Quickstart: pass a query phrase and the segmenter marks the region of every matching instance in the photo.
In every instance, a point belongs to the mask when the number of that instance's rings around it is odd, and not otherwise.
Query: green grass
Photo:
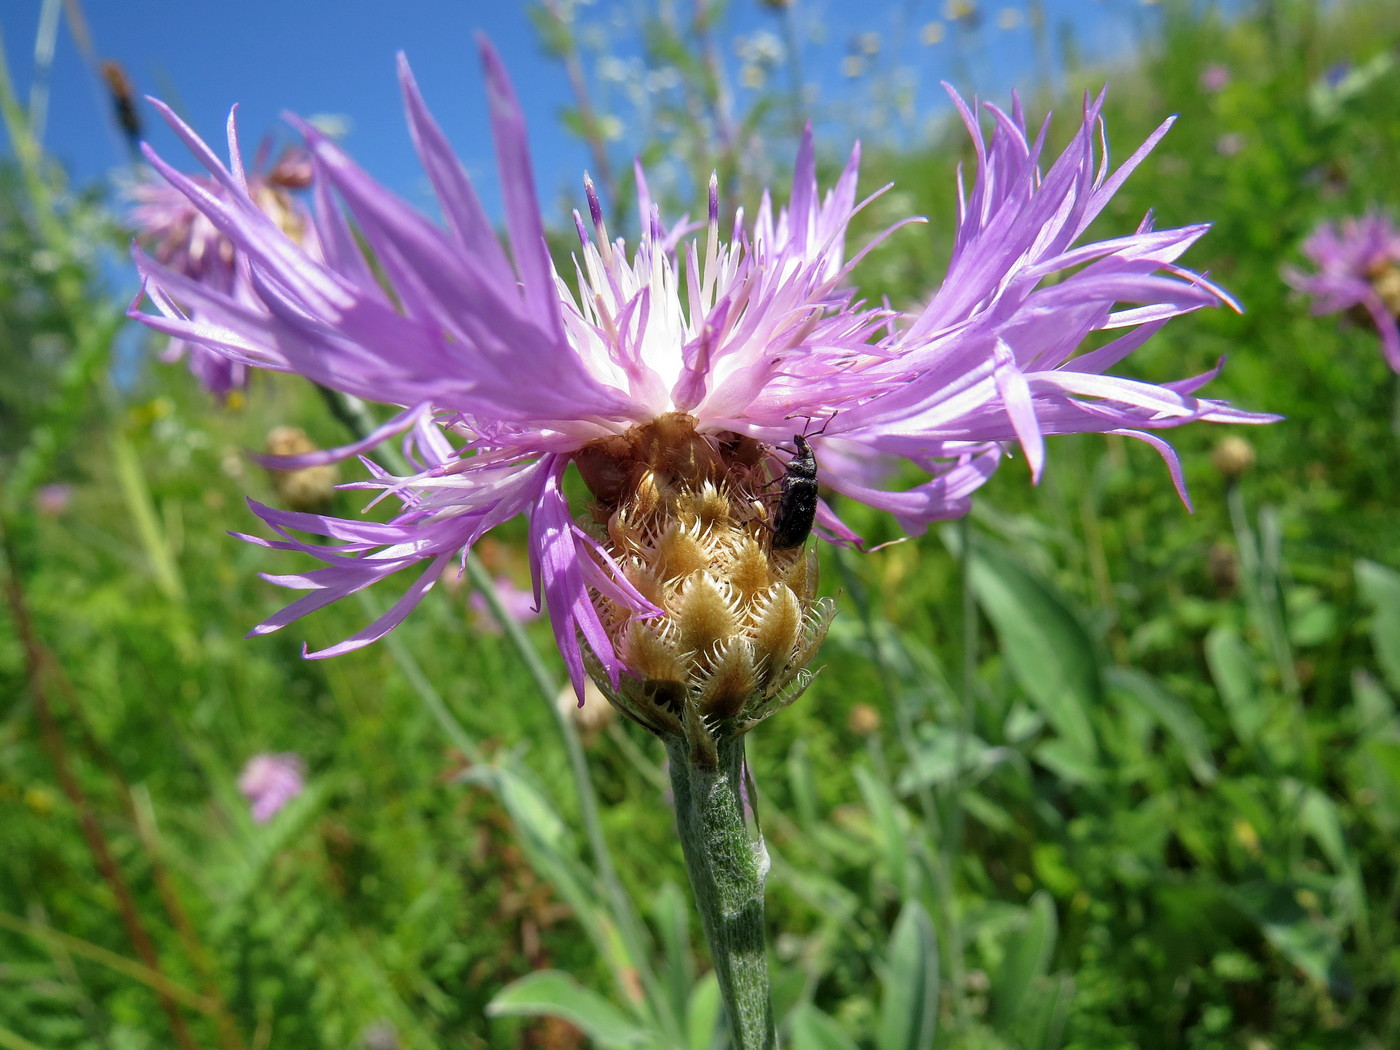
[[[823,580],[841,608],[810,693],[749,743],[774,865],[768,908],[779,1016],[798,1004],[790,1046],[889,1047],[917,921],[898,917],[928,913],[940,960],[939,1047],[1382,1048],[1400,1043],[1400,718],[1400,571],[1398,393],[1374,335],[1335,317],[1311,318],[1278,276],[1316,221],[1399,202],[1400,68],[1392,66],[1330,106],[1312,97],[1329,65],[1396,53],[1400,23],[1378,2],[1317,14],[1306,4],[1229,24],[1176,13],[1131,67],[1111,74],[1108,129],[1120,160],[1169,112],[1182,119],[1101,220],[1105,230],[1132,227],[1150,206],[1163,226],[1210,219],[1216,227],[1186,258],[1238,295],[1246,312],[1211,311],[1177,321],[1131,362],[1133,375],[1163,381],[1229,361],[1209,393],[1289,418],[1248,432],[1258,460],[1231,493],[1208,459],[1223,430],[1202,425],[1173,432],[1197,509],[1186,514],[1152,450],[1120,439],[1056,439],[1039,489],[1015,459],[981,492],[968,532],[954,525],[872,555],[823,555]],[[97,868],[75,796],[109,850],[199,1046],[356,1048],[391,1031],[403,1047],[587,1046],[555,1020],[485,1015],[501,988],[535,969],[564,970],[641,1028],[630,976],[588,934],[617,921],[593,883],[577,799],[551,715],[505,642],[472,626],[465,593],[438,587],[389,642],[326,662],[300,656],[358,630],[388,598],[342,602],[269,638],[242,637],[284,599],[257,575],[298,564],[227,536],[256,524],[243,499],[273,499],[270,481],[246,456],[275,424],[296,423],[327,445],[345,440],[317,397],[294,379],[260,377],[240,410],[214,410],[181,370],[150,366],[136,391],[112,391],[103,355],[83,355],[128,289],[103,289],[77,254],[47,276],[23,265],[46,235],[19,179],[5,178],[3,336],[18,365],[1,386],[10,568],[45,666],[29,667],[12,599],[0,621],[0,1047],[135,1049],[179,1045],[123,924],[114,882]],[[677,1015],[705,1028],[704,962],[653,741],[628,724],[599,736],[588,756],[613,857],[655,943],[647,949]],[[868,158],[867,183],[896,179],[903,203],[873,208],[867,222],[911,206],[932,219],[868,259],[864,283],[910,302],[937,282],[961,143]],[[234,781],[251,753],[287,749],[306,757],[311,790],[266,827],[252,824]],[[487,558],[525,582],[522,528],[501,528]],[[414,666],[487,761],[473,767],[414,680]],[[34,483],[73,483],[73,504],[58,517],[32,510]],[[96,229],[91,203],[60,193],[46,174],[64,229]],[[971,537],[974,660],[965,664],[961,549]],[[1201,68],[1220,61],[1234,76],[1218,95],[1198,91]],[[856,704],[876,706],[883,726],[865,737],[848,728]],[[850,507],[856,529],[890,540],[890,524]],[[1077,102],[1058,98],[1053,136],[1067,134]],[[556,662],[547,624],[527,628],[534,644]],[[1245,137],[1238,154],[1216,152],[1223,134]],[[56,775],[55,754],[73,773],[77,796]],[[356,513],[357,494],[340,493],[338,511]]]

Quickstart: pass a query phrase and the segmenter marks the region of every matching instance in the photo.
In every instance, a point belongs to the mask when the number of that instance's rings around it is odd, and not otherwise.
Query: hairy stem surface
[[[729,1020],[734,1050],[773,1050],[777,1044],[770,997],[764,923],[764,884],[770,862],[761,834],[751,835],[745,820],[743,737],[718,740],[718,763],[713,767],[693,761],[692,749],[681,739],[667,738],[678,828],[683,852]]]

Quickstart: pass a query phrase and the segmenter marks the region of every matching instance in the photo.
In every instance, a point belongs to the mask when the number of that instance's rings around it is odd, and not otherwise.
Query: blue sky
[[[585,148],[562,127],[558,113],[572,100],[563,71],[543,53],[523,2],[516,0],[433,2],[425,0],[241,0],[87,0],[82,5],[96,58],[120,61],[139,92],[165,98],[218,149],[228,108],[238,102],[241,133],[247,149],[276,128],[281,111],[346,117],[346,147],[371,173],[399,193],[421,200],[423,183],[404,125],[393,67],[397,50],[406,51],[426,97],[491,208],[498,200],[473,33],[483,30],[500,50],[523,99],[545,211],[563,188],[574,188],[587,162]],[[917,77],[919,114],[937,112],[944,104],[936,85],[940,78],[958,79],[960,88],[1001,100],[1016,86],[1029,87],[1035,69],[1025,0],[982,4],[982,29],[962,36],[946,18],[946,0],[799,0],[803,72],[820,109],[861,90],[860,81],[843,76],[842,61],[875,38],[880,61],[905,67]],[[104,178],[127,163],[105,93],[64,24],[59,31],[52,65],[44,144],[80,184]],[[1043,0],[1052,39],[1068,24],[1082,53],[1098,57],[1120,55],[1150,17],[1138,0]],[[0,20],[11,76],[23,98],[33,85],[34,46],[43,0],[10,3]],[[720,40],[729,74],[738,73],[737,42],[765,29],[781,36],[781,22],[757,0],[732,0]],[[636,13],[649,7],[636,0],[598,0],[580,8],[581,19],[608,33],[624,56],[636,50]],[[178,167],[192,166],[184,151],[149,109],[143,112],[148,139]],[[942,42],[929,43],[936,23],[947,32]],[[867,129],[841,128],[843,141]],[[690,11],[691,0],[673,0],[680,11]]]

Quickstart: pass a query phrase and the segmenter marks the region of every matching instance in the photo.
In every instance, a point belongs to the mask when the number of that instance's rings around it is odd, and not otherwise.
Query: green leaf
[[[486,1007],[488,1016],[553,1016],[571,1022],[602,1047],[636,1047],[648,1044],[648,1033],[630,1020],[622,1011],[602,997],[578,984],[570,975],[557,971],[537,971],[517,980],[498,993]]]
[[[724,1002],[720,997],[720,982],[714,975],[714,970],[710,970],[690,989],[690,999],[686,1006],[686,1045],[692,1050],[710,1050],[714,1045],[715,1032],[720,1028],[721,1009]]]
[[[1382,685],[1364,671],[1355,671],[1352,678],[1353,718],[1358,745],[1346,759],[1346,784],[1352,799],[1366,799],[1366,812],[1389,835],[1400,833],[1400,723],[1396,719],[1395,706]]]
[[[1019,931],[1006,940],[1004,957],[993,982],[996,1015],[1000,1025],[1009,1026],[1020,1016],[1035,985],[1046,976],[1057,938],[1058,924],[1054,903],[1049,894],[1042,891],[1034,895],[1025,911],[1024,921]]]
[[[912,745],[910,763],[899,776],[896,787],[900,795],[907,796],[925,787],[945,785],[968,774],[976,774],[970,779],[979,780],[999,764],[1019,758],[1019,753],[1010,748],[992,747],[976,736],[940,727],[929,727]]]
[[[1057,591],[1009,557],[980,544],[973,553],[971,567],[972,583],[978,602],[995,627],[1001,643],[1001,651],[1018,683],[1077,758],[1076,764],[1093,767],[1099,754],[1090,714],[1101,706],[1104,692],[1095,645],[1081,619]]]
[[[901,819],[901,810],[888,787],[865,766],[859,766],[854,771],[857,784],[873,821],[877,837],[888,871],[888,877],[896,888],[901,899],[907,895],[910,869],[909,834],[908,821]]]
[[[663,975],[668,986],[677,1017],[682,1015],[695,978],[689,931],[690,914],[693,906],[687,896],[670,880],[663,883],[653,899],[652,911],[665,957],[666,963]]]
[[[1096,756],[1083,750],[1062,736],[1040,742],[1031,752],[1034,759],[1061,780],[1078,784],[1092,783],[1100,779],[1101,769],[1096,760]]]
[[[568,827],[559,816],[555,807],[530,779],[512,765],[483,766],[474,768],[463,775],[462,780],[488,783],[496,790],[520,831],[553,853],[576,854],[576,844],[572,840]]]
[[[937,1022],[939,977],[936,936],[931,920],[918,900],[910,900],[903,909],[891,937],[884,973],[879,1046],[880,1050],[925,1050],[933,1045]]]
[[[1347,923],[1365,922],[1368,910],[1365,891],[1358,864],[1349,847],[1342,814],[1331,797],[1311,786],[1299,784],[1284,783],[1297,793],[1296,813],[1299,827],[1309,835],[1327,859],[1337,877],[1337,889],[1331,900],[1329,913],[1335,921]]]
[[[1162,727],[1178,746],[1194,778],[1203,785],[1212,783],[1218,773],[1212,759],[1204,725],[1201,720],[1187,704],[1168,692],[1153,678],[1136,670],[1117,668],[1109,671],[1108,679],[1111,685],[1125,696],[1137,701]]]
[[[1064,1044],[1063,1033],[1074,989],[1074,979],[1066,973],[1058,976],[1044,978],[1033,991],[1014,1026],[1019,1045],[1026,1050],[1052,1050]]]
[[[1255,882],[1238,885],[1225,891],[1241,912],[1255,922],[1270,944],[1294,966],[1319,985],[1334,990],[1346,984],[1342,965],[1342,947],[1335,929],[1319,915],[1310,914],[1300,903],[1305,887],[1289,884]],[[1316,897],[1320,896],[1314,890],[1306,889]]]
[[[790,1046],[806,1050],[858,1050],[856,1043],[831,1017],[809,1003],[801,1003],[790,1012],[787,1019]]]
[[[1267,708],[1260,695],[1255,667],[1256,661],[1236,631],[1226,627],[1217,627],[1208,634],[1205,643],[1206,659],[1233,729],[1240,742],[1246,745],[1253,745],[1267,713]]]
[[[1352,673],[1352,710],[1356,734],[1366,739],[1380,732],[1393,731],[1396,711],[1394,703],[1381,685],[1368,672],[1357,670]]]
[[[1400,574],[1373,562],[1362,560],[1356,563],[1355,570],[1358,586],[1363,598],[1375,613],[1371,626],[1371,636],[1376,658],[1388,684],[1395,690],[1400,690]]]
[[[689,1050],[709,1050],[714,1045],[716,1032],[720,1023],[722,1002],[718,982],[714,972],[710,971],[700,978],[692,988],[686,1011],[687,1038]]]
[[[810,829],[818,823],[817,793],[805,738],[799,736],[789,751],[786,764],[789,785],[799,825]]]

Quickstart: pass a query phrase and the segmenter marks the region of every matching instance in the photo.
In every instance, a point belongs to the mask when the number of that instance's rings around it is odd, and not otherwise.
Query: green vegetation
[[[1246,307],[1177,320],[1132,362],[1135,375],[1158,380],[1228,364],[1207,393],[1289,418],[1245,433],[1257,461],[1232,482],[1210,464],[1224,430],[1201,425],[1173,432],[1197,511],[1188,516],[1152,450],[1117,438],[1054,439],[1040,488],[1012,461],[982,492],[971,520],[867,556],[823,551],[824,580],[841,607],[810,693],[748,742],[773,866],[768,905],[777,1010],[792,1048],[1242,1049],[1400,1046],[1400,389],[1371,332],[1340,317],[1311,318],[1278,276],[1315,222],[1400,203],[1400,16],[1379,1],[1328,9],[1288,2],[1226,24],[1212,14],[1170,13],[1131,67],[1112,73],[1107,124],[1119,160],[1168,112],[1182,119],[1101,220],[1128,229],[1151,207],[1163,226],[1210,220],[1216,228],[1188,255]],[[256,525],[243,499],[275,500],[270,479],[247,456],[275,425],[301,425],[323,446],[347,440],[317,393],[293,378],[258,376],[243,406],[216,411],[182,368],[150,365],[134,388],[113,380],[113,340],[129,287],[103,287],[91,253],[111,221],[21,148],[13,105],[6,112],[19,161],[0,176],[0,450],[7,601],[0,605],[0,1048],[662,1047],[712,1047],[717,997],[701,950],[655,743],[633,725],[612,725],[589,742],[588,762],[617,872],[640,916],[639,929],[600,879],[554,717],[513,650],[469,614],[466,588],[440,586],[386,642],[328,661],[300,657],[359,629],[389,597],[343,602],[277,635],[244,639],[285,597],[257,576],[297,565],[225,534]],[[903,202],[881,201],[866,219],[919,210],[932,225],[899,236],[864,263],[911,301],[938,281],[960,138],[940,147],[868,157],[865,184],[895,180]],[[269,750],[305,758],[309,789],[268,824],[254,824],[235,783],[244,761]],[[478,552],[493,574],[528,579],[518,521]],[[40,506],[40,485],[72,485],[66,508]],[[850,511],[876,542],[896,538],[889,523]],[[538,650],[556,661],[547,624],[527,627]],[[1218,92],[1199,86],[1213,64],[1231,72]],[[356,513],[360,493],[339,492],[337,510]]]

